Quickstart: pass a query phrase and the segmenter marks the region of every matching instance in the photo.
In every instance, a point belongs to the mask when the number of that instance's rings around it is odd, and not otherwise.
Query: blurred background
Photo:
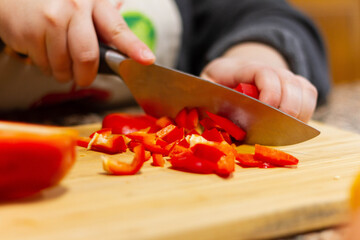
[[[360,133],[360,94],[360,0],[290,0],[288,1],[308,15],[317,25],[323,35],[328,51],[329,62],[333,86],[326,104],[318,107],[312,119],[350,131]]]
[[[290,0],[291,3],[310,16],[316,23],[321,30],[329,50],[329,56],[332,76],[334,84],[360,80],[360,71],[359,67],[360,59],[360,0]]]

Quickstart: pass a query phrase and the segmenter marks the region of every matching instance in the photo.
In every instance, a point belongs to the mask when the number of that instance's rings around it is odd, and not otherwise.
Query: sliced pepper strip
[[[280,166],[297,165],[299,161],[298,159],[291,155],[282,151],[264,146],[257,144],[255,144],[255,159],[275,165]]]
[[[144,146],[140,144],[139,146],[134,147],[134,156],[133,160],[131,164],[126,163],[116,160],[107,158],[103,158],[103,167],[105,171],[111,174],[118,175],[133,175],[137,173],[141,168],[142,167],[145,160],[145,151]]]

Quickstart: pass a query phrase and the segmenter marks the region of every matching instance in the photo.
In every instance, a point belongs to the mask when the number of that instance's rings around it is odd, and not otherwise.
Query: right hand
[[[5,44],[17,52],[28,55],[36,65],[46,73],[51,74],[60,82],[66,82],[72,79],[80,86],[89,86],[96,77],[99,61],[99,53],[98,36],[105,43],[113,46],[131,58],[143,64],[151,64],[155,61],[155,57],[148,47],[133,34],[122,17],[112,4],[107,0],[0,0],[0,37]]]

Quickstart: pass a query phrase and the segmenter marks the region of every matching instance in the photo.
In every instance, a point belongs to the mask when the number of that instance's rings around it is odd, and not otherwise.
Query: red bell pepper
[[[156,124],[156,118],[152,117],[148,115],[136,115],[121,113],[114,113],[107,115],[103,120],[102,124],[102,128],[111,128],[113,133],[116,134],[126,134],[144,129],[151,127],[150,128],[150,132],[154,132],[158,130],[159,127]]]
[[[39,192],[44,189],[55,185],[64,177],[72,166],[76,158],[76,148],[77,131],[65,128],[10,122],[0,121],[0,199],[3,200],[15,199],[29,196]]]
[[[259,99],[259,92],[257,88],[254,84],[242,83],[240,83],[233,89],[239,92],[243,93],[249,96],[254,98]]]
[[[237,140],[240,141],[245,139],[246,133],[245,131],[236,125],[230,120],[221,116],[214,114],[210,112],[207,112],[208,116],[218,125],[227,132],[233,137]]]
[[[140,144],[139,146],[134,147],[134,157],[132,163],[130,164],[116,160],[108,158],[104,158],[103,161],[103,167],[105,171],[111,174],[118,175],[133,175],[137,173],[141,168],[142,167],[145,160],[145,151],[144,146]]]
[[[280,166],[297,165],[299,160],[293,156],[289,154],[282,151],[264,146],[257,144],[255,144],[255,159],[275,165]]]

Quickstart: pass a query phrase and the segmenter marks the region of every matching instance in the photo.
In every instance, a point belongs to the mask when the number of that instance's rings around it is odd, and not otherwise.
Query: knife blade
[[[197,107],[203,114],[206,110],[228,118],[247,132],[245,143],[250,144],[259,144],[271,146],[291,145],[305,141],[315,137],[321,133],[318,130],[291,116],[277,109],[258,100],[219,84],[179,71],[154,64],[147,66],[138,63],[131,59],[126,57],[117,51],[100,44],[100,62],[99,73],[110,73],[119,75],[127,86],[137,102],[147,114],[157,117],[166,116],[175,117],[178,112],[185,107]]]

